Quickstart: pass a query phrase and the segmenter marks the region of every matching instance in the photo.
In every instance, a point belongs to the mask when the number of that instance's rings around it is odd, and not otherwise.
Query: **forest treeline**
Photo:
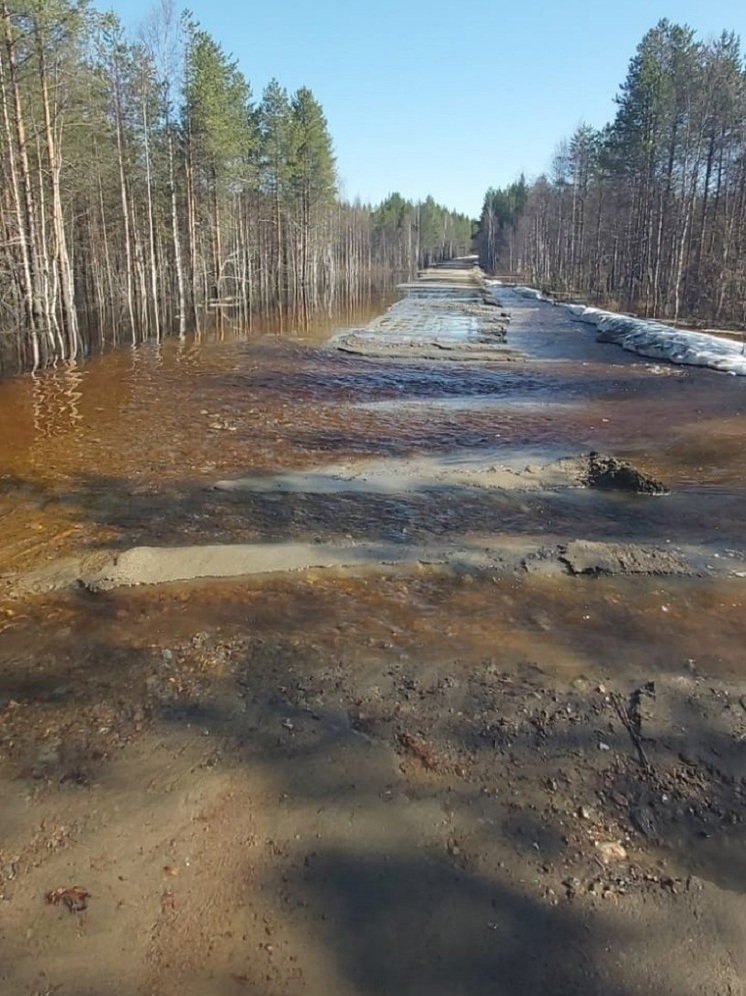
[[[481,261],[491,271],[515,272],[537,287],[581,297],[648,316],[738,324],[746,322],[746,67],[737,35],[725,32],[714,41],[701,42],[690,28],[662,20],[641,40],[617,96],[615,119],[599,130],[582,124],[557,150],[549,172],[528,185],[523,177],[505,189],[486,192],[478,236]]]
[[[332,140],[322,107],[308,87],[290,94],[275,80],[255,100],[246,77],[218,41],[163,0],[135,39],[128,37],[115,14],[98,12],[85,0],[28,0],[0,3],[0,368],[34,368],[82,354],[101,335],[136,340],[199,327],[219,307],[249,327],[254,316],[288,308],[301,315],[364,294],[393,274],[410,274],[416,265],[465,252],[471,244],[472,221],[427,199],[415,204],[395,193],[377,206],[348,202],[339,195]]]

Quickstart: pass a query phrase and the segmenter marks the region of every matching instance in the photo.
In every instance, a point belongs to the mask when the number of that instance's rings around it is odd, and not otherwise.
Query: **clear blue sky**
[[[746,0],[626,0],[620,3],[597,0],[497,0],[491,4],[450,0],[276,0],[193,0],[186,4],[199,24],[235,57],[257,96],[273,75],[290,90],[309,85],[324,107],[335,143],[339,174],[346,196],[375,202],[395,190],[413,199],[431,194],[440,202],[477,217],[488,186],[505,186],[523,170],[530,179],[547,168],[557,143],[583,121],[598,127],[614,116],[613,98],[640,39],[662,17],[692,26],[702,40],[733,29],[746,46]],[[97,6],[116,10],[127,27],[135,27],[153,7],[151,0],[97,0]]]

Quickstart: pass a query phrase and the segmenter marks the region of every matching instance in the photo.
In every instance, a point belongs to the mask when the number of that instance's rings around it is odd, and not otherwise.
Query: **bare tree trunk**
[[[188,248],[189,262],[189,274],[191,289],[191,298],[193,318],[197,328],[199,328],[198,293],[198,264],[197,239],[196,205],[192,140],[190,120],[187,120],[187,128],[185,158]]]
[[[23,214],[14,139],[10,119],[7,97],[4,64],[0,56],[0,99],[2,106],[3,124],[13,207],[16,220],[15,238],[19,247],[22,278],[21,282],[25,316],[30,338],[33,364],[34,370],[38,367],[41,359],[34,303],[34,289],[30,251],[27,239],[27,229]]]
[[[157,269],[155,245],[155,230],[152,189],[152,177],[149,132],[149,124],[147,110],[147,94],[142,95],[142,113],[145,159],[148,233],[151,306],[156,335],[156,339],[160,341],[161,335]]]
[[[60,186],[60,176],[62,165],[54,132],[47,74],[45,44],[41,27],[37,22],[36,36],[39,64],[39,73],[42,101],[46,149],[52,199],[52,222],[55,239],[54,254],[60,285],[63,325],[68,341],[68,355],[73,358],[78,355],[81,345],[75,299],[74,277],[68,251]]]
[[[127,311],[129,318],[133,344],[136,340],[136,328],[134,294],[134,271],[130,219],[131,215],[126,178],[125,149],[123,130],[119,67],[116,63],[114,68],[115,78],[115,121],[119,190],[119,195],[122,213],[123,234],[125,258],[125,291]]]
[[[9,80],[13,97],[14,126],[20,173],[20,180],[24,209],[23,216],[32,294],[32,310],[35,328],[43,324],[48,337],[51,323],[48,304],[40,292],[40,259],[36,227],[35,212],[24,121],[18,78],[18,70],[9,11],[7,3],[1,3],[0,14],[3,22],[4,36],[9,72]]]
[[[173,143],[173,137],[170,125],[167,122],[168,136],[168,152],[171,222],[172,236],[177,287],[178,326],[180,338],[184,338],[186,333],[186,298],[178,210]]]
[[[104,296],[104,300],[111,308],[116,299],[112,269],[112,262],[108,236],[103,184],[100,167],[97,171],[98,191],[98,203],[101,225],[101,231],[104,255],[104,267],[106,279],[107,294]],[[97,145],[95,147],[96,163],[100,162]],[[102,311],[104,306],[102,301]]]

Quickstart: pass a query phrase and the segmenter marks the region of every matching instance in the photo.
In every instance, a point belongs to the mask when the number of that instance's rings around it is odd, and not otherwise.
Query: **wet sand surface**
[[[743,379],[645,361],[602,343],[561,309],[501,292],[500,307],[483,304],[482,284],[461,271],[429,275],[432,284],[457,285],[428,330],[425,309],[396,306],[397,342],[417,340],[404,356],[341,352],[330,325],[295,336],[209,337],[107,354],[86,364],[0,385],[0,574],[0,992],[11,994],[533,994],[546,987],[559,994],[741,993],[746,975],[744,578],[746,461]],[[283,555],[302,547],[309,558],[295,571],[100,590],[78,584],[129,551],[236,546]],[[692,571],[574,574],[547,552],[587,542],[628,545],[684,557]],[[667,484],[666,496],[601,491],[583,487],[569,467],[590,449],[613,454]],[[437,339],[479,341],[483,307],[511,313],[501,357],[436,360],[424,354]],[[329,568],[313,563],[315,552],[362,550],[386,551]],[[340,320],[359,339],[372,314]]]

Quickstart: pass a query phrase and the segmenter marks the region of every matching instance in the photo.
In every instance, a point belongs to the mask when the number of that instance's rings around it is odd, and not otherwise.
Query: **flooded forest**
[[[746,992],[746,445],[746,370],[741,339],[746,227],[746,74],[735,37],[701,45],[688,30],[661,21],[633,56],[614,123],[563,143],[549,174],[488,191],[480,220],[398,192],[373,205],[344,198],[330,128],[313,91],[272,82],[256,97],[237,63],[207,31],[163,2],[135,40],[113,16],[75,0],[0,6],[0,996],[737,996]]]
[[[87,3],[68,0],[64,3],[1,7],[0,92],[2,111],[0,157],[3,237],[0,264],[4,290],[0,304],[0,374],[85,356],[104,341],[132,343],[203,327],[224,316],[245,328],[267,313],[307,322],[312,313],[363,300],[421,264],[467,252],[471,243],[472,221],[427,199],[413,204],[395,193],[377,206],[345,202],[339,198],[332,140],[322,108],[307,86],[291,94],[274,79],[257,100],[241,70],[215,39],[167,2],[158,6],[133,42],[112,13],[103,15]]]

